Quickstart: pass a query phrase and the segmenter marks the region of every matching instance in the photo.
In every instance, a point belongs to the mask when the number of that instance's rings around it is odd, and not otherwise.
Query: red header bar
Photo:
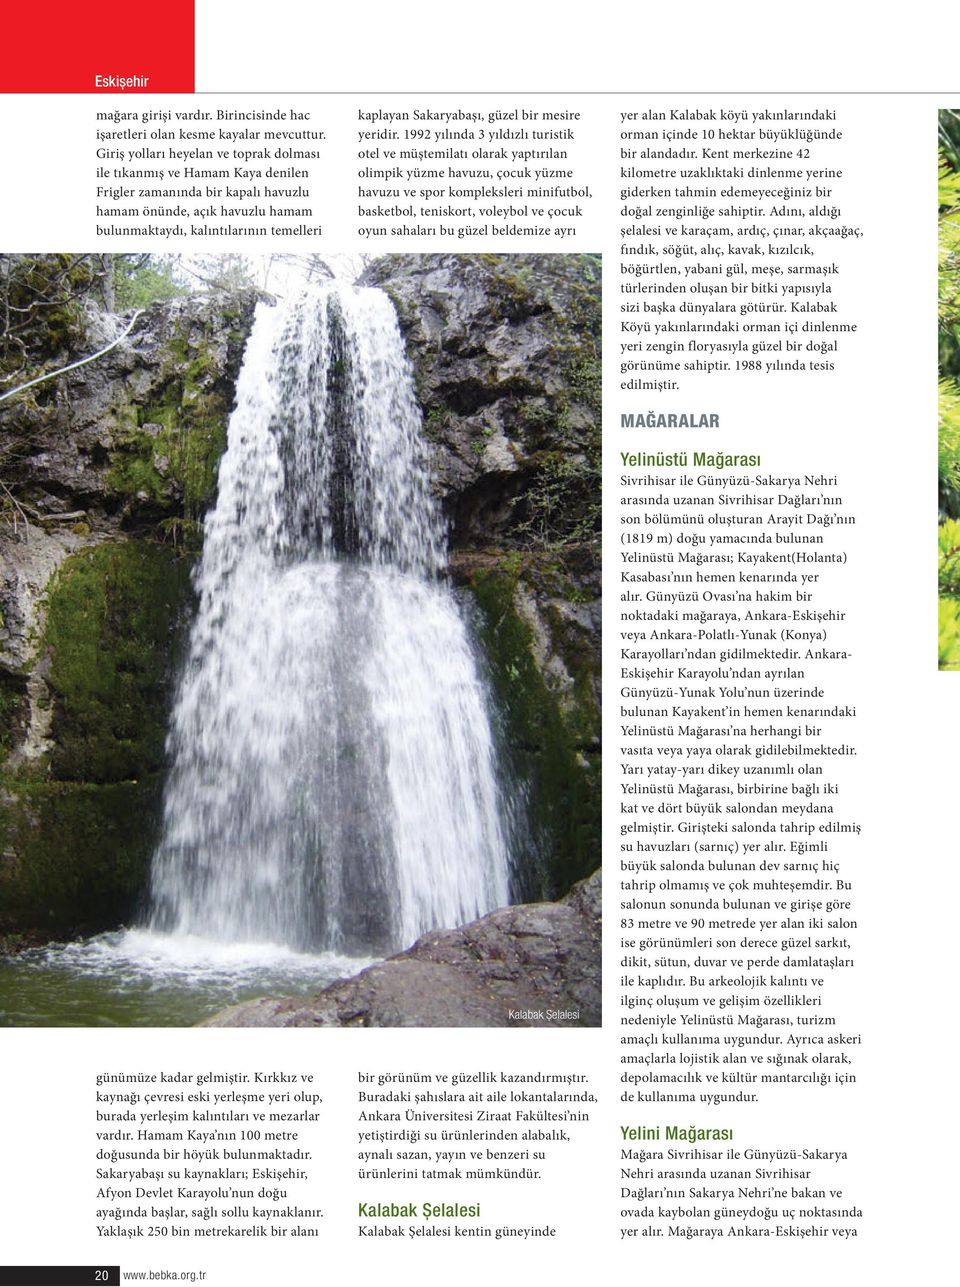
[[[41,0],[10,0],[0,25],[0,93],[149,93],[194,92],[194,0]]]

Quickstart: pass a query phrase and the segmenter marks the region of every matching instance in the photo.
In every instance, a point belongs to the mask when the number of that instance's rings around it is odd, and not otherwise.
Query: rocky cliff
[[[374,262],[361,281],[383,288],[394,301],[414,368],[438,493],[450,523],[452,576],[472,593],[515,771],[529,783],[532,809],[542,853],[541,871],[528,873],[527,897],[557,896],[599,865],[600,756],[600,580],[601,308],[599,259],[585,255],[387,256]]]
[[[237,374],[256,302],[253,291],[180,299],[149,307],[127,339],[99,360],[50,380],[0,405],[0,933],[17,930],[46,936],[111,927],[134,914],[155,839],[164,762],[164,738],[181,633],[191,607],[190,570],[202,537],[201,515],[213,496]],[[436,486],[451,532],[450,575],[470,594],[503,714],[502,734],[515,772],[528,783],[540,866],[524,874],[523,896],[560,895],[599,864],[599,537],[600,343],[599,263],[594,256],[550,256],[391,256],[370,265],[363,282],[381,286],[394,300],[416,376]],[[81,280],[68,306],[45,309],[0,376],[15,384],[17,362],[30,374],[63,366],[110,343],[125,326]],[[38,257],[27,288],[42,292],[69,257]]]
[[[155,836],[166,727],[179,634],[190,604],[190,568],[198,545],[202,512],[212,497],[238,370],[255,303],[253,292],[176,300],[147,308],[126,340],[97,361],[56,377],[0,404],[0,909],[0,930],[23,929],[46,935],[112,926],[131,914],[141,890]],[[41,313],[25,359],[27,373],[59,368],[110,344],[126,326],[80,288],[69,303]],[[51,274],[61,257],[49,256],[34,271]]]

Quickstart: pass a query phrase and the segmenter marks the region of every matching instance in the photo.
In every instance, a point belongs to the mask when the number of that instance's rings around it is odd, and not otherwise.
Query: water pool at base
[[[373,958],[343,957],[333,953],[305,954],[270,944],[227,944],[192,935],[162,934],[142,928],[107,933],[73,943],[48,945],[0,961],[0,1026],[55,1026],[130,1027],[191,1026],[228,1005],[264,995],[310,995],[339,978],[350,977],[372,963]]]

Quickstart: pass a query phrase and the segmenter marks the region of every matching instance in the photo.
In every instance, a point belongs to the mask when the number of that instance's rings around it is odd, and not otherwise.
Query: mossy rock
[[[25,716],[25,698],[22,684],[18,684],[10,675],[0,674],[0,761],[11,751],[17,733],[22,727]]]
[[[187,409],[181,404],[172,403],[148,407],[142,413],[142,425],[119,434],[107,480],[112,491],[135,499],[138,512],[156,516],[183,515],[194,523],[214,499],[219,465],[226,443],[226,422],[213,395],[204,395]]]
[[[19,340],[29,349],[32,363],[43,363],[72,350],[84,333],[84,299],[97,280],[91,256],[64,254],[6,256],[8,263],[5,285],[5,300],[8,310],[8,326],[12,314]],[[24,352],[17,346],[0,343],[0,373],[21,370]]]
[[[98,783],[130,781],[160,770],[164,763],[164,746],[181,625],[189,598],[190,561],[166,547],[142,540],[107,542],[73,555],[59,569],[49,596],[43,651],[49,657],[47,683],[52,696],[54,749],[50,753],[50,776],[62,780]]]
[[[521,896],[561,896],[578,880],[593,872],[600,863],[600,791],[599,710],[588,679],[592,661],[586,657],[574,676],[574,693],[563,698],[550,687],[535,657],[533,630],[517,609],[517,593],[523,565],[518,555],[504,557],[499,566],[478,568],[468,581],[480,610],[480,633],[504,724],[509,753],[516,771],[530,784],[532,824],[546,861],[546,889],[523,888]]]
[[[227,426],[233,395],[232,382],[223,377],[223,356],[177,330],[168,342],[163,381],[143,404],[115,408],[116,431],[107,482],[112,492],[129,499],[131,511],[141,518],[183,517],[195,524],[215,498],[219,464],[226,446]]]
[[[159,823],[162,785],[160,774],[141,781],[99,785],[71,783],[7,781],[2,788],[4,806],[0,812],[0,932],[39,932],[48,937],[102,931],[129,920],[135,913],[145,887]]]

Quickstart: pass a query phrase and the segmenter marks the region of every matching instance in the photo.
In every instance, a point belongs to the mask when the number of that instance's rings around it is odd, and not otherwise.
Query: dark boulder
[[[206,1027],[562,1027],[599,1026],[601,1019],[601,875],[600,871],[574,887],[562,901],[520,905],[498,910],[467,926],[428,933],[409,950],[369,968],[352,979],[338,981],[312,997],[263,998],[231,1007],[204,1021]]]

